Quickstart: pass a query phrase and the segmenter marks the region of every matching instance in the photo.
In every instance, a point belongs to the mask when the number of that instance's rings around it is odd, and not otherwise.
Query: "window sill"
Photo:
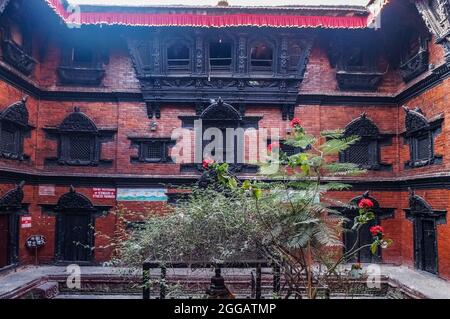
[[[58,74],[61,85],[77,85],[96,86],[100,85],[105,75],[105,70],[101,68],[83,68],[68,66],[60,66],[58,69]]]

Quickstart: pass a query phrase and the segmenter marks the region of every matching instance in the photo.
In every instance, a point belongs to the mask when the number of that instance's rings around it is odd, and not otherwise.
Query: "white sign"
[[[167,189],[143,189],[139,188],[135,189],[127,188],[119,188],[117,191],[117,201],[168,201],[167,193]]]

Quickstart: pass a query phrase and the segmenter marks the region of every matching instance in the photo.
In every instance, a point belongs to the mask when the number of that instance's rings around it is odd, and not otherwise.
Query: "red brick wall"
[[[136,155],[137,150],[130,147],[129,137],[170,137],[173,130],[181,126],[180,115],[194,115],[194,107],[186,105],[163,105],[161,109],[161,119],[148,119],[145,104],[140,102],[94,102],[48,101],[31,96],[27,103],[30,116],[30,124],[36,127],[24,142],[25,153],[31,157],[29,162],[20,163],[12,160],[0,159],[0,169],[12,170],[27,173],[54,173],[62,175],[74,173],[80,173],[87,176],[111,174],[154,177],[158,175],[169,176],[181,176],[179,164],[131,164],[130,157]],[[399,134],[404,131],[404,112],[401,107],[377,105],[298,105],[294,114],[300,118],[307,131],[317,135],[322,130],[342,128],[363,112],[377,125],[381,133],[394,134],[391,145],[381,146],[381,161],[392,165],[392,171],[371,171],[364,175],[354,178],[366,181],[385,178],[414,177],[422,174],[449,173],[450,163],[446,152],[450,147],[450,121],[444,120],[441,134],[435,139],[435,153],[443,155],[443,164],[405,170],[404,164],[409,158],[409,149]],[[105,65],[106,75],[100,88],[58,86],[56,71],[60,63],[61,51],[60,34],[56,31],[48,34],[41,31],[35,41],[33,56],[40,61],[30,80],[45,90],[107,92],[141,92],[124,38],[111,36],[111,29],[103,28],[96,31],[99,38],[109,37],[109,64]],[[57,141],[46,138],[43,128],[58,126],[76,105],[101,128],[113,128],[118,130],[113,140],[102,145],[101,159],[113,159],[112,165],[107,167],[72,167],[44,165],[45,158],[57,156]],[[304,80],[299,89],[300,94],[327,94],[377,97],[384,96],[395,96],[431,74],[431,70],[407,84],[403,83],[398,70],[387,68],[385,60],[379,66],[386,72],[378,90],[370,93],[344,92],[337,90],[336,70],[331,67],[326,50],[317,40],[312,49]],[[395,208],[395,217],[381,222],[386,231],[386,235],[394,240],[394,245],[383,253],[383,261],[412,266],[414,261],[412,222],[405,219],[404,208],[408,208],[408,192],[372,191],[371,195],[377,199],[382,207]],[[34,255],[24,249],[26,237],[33,234],[43,234],[48,238],[47,244],[39,253],[39,261],[43,263],[52,262],[54,258],[55,217],[42,213],[41,204],[56,204],[60,196],[68,191],[69,185],[57,185],[55,196],[39,196],[38,185],[25,185],[25,203],[30,203],[30,213],[33,219],[33,228],[20,230],[20,258],[22,262],[34,263]],[[428,119],[441,114],[448,115],[448,93],[450,89],[450,78],[405,103],[410,107],[420,106]],[[110,239],[120,228],[119,216],[112,212],[96,219],[95,260],[99,262],[108,260],[114,249]],[[262,116],[259,126],[263,128],[278,128],[285,138],[289,122],[282,121],[280,109],[276,106],[249,106],[245,113],[250,116]],[[438,225],[439,276],[450,279],[450,224]],[[416,190],[436,209],[450,210],[449,190],[440,189]],[[0,84],[0,110],[21,99],[24,93],[1,79]],[[167,212],[167,207],[162,203],[120,202],[127,210],[145,214],[151,212]],[[430,44],[430,63],[436,66],[443,64],[443,48],[432,40]],[[92,199],[92,188],[81,187],[76,190],[87,196],[96,205],[116,206],[115,200]],[[328,194],[343,201],[347,201],[363,193],[358,191],[348,191]],[[0,183],[0,196],[15,186],[10,183]],[[149,127],[154,120],[158,125],[156,132],[151,132]],[[140,218],[128,213],[127,219],[134,220]],[[0,67],[10,68],[1,61]]]

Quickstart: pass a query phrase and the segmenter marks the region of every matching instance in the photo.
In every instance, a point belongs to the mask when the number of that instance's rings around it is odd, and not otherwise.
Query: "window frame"
[[[58,157],[58,161],[68,165],[77,166],[87,166],[97,164],[100,152],[98,140],[97,136],[95,134],[82,132],[73,132],[71,133],[65,133],[61,134],[60,139],[60,153]],[[89,160],[73,158],[71,152],[72,154],[72,139],[78,137],[88,137],[90,145],[89,146],[90,149]]]
[[[170,41],[165,48],[165,51],[166,69],[168,73],[187,73],[192,72],[193,64],[193,48],[192,43],[186,40],[182,39],[178,39],[175,41]],[[186,59],[170,59],[169,56],[169,49],[174,46],[177,46],[175,45],[180,45],[185,47],[187,48],[189,53],[189,57]],[[169,63],[171,61],[185,61],[189,62],[185,65],[180,66],[174,65],[171,66]]]
[[[275,60],[276,54],[275,49],[276,47],[273,42],[267,39],[256,39],[250,42],[248,51],[249,69],[250,73],[274,73],[275,71],[275,64],[276,58]],[[252,57],[252,51],[256,46],[258,44],[265,44],[271,49],[272,53],[272,58],[270,67],[266,66],[254,66],[253,63],[254,59]],[[267,59],[268,60],[262,59],[260,59],[256,61],[270,61]]]
[[[22,130],[16,125],[8,121],[0,121],[0,153],[19,158],[22,154],[23,148],[23,140],[22,135],[23,137]],[[13,136],[14,144],[13,142],[14,150],[10,151],[5,148],[3,148],[3,137],[4,131],[9,131]]]
[[[207,44],[207,61],[208,71],[211,73],[229,73],[234,71],[235,59],[236,59],[235,54],[235,41],[228,37],[217,37],[208,39]],[[216,60],[230,60],[230,64],[226,66],[213,66],[211,63],[211,43],[228,43],[230,46],[230,58],[213,58]]]

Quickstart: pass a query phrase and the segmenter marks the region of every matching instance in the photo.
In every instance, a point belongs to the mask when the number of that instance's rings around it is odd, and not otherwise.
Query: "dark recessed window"
[[[60,125],[59,128],[60,139],[59,156],[58,160],[60,164],[74,165],[78,166],[97,165],[99,161],[100,153],[100,143],[98,137],[98,129],[94,122],[77,108],[75,108],[74,112],[68,115]]]
[[[13,104],[4,110],[0,112],[0,157],[19,160],[23,160],[29,158],[23,152],[23,144],[24,138],[29,136],[28,132],[31,128],[28,124],[28,112],[25,104],[26,98],[21,101]]]
[[[69,139],[70,146],[69,149],[69,156],[71,161],[89,162],[92,161],[92,151],[95,140],[92,136],[87,135],[85,136],[82,135],[78,136],[70,136]]]
[[[80,46],[72,48],[72,64],[73,66],[82,67],[91,67],[93,66],[94,58],[94,54],[92,50],[92,49]]]
[[[340,153],[340,162],[351,163],[356,164],[365,169],[380,169],[380,163],[379,144],[380,134],[378,128],[370,119],[369,120],[364,112],[362,115],[349,123],[345,128],[344,137],[348,138],[351,137],[359,137],[359,140],[344,151]]]
[[[441,132],[442,118],[438,118],[431,122],[427,120],[420,108],[418,108],[411,110],[406,107],[403,107],[406,113],[405,122],[406,131],[404,134],[406,142],[409,144],[410,154],[410,160],[406,163],[407,167],[418,167],[438,163],[442,161],[442,156],[434,154],[434,137]]]
[[[255,71],[271,71],[273,64],[273,51],[272,46],[265,42],[256,42],[251,48],[251,69]]]
[[[225,42],[221,40],[217,42],[211,42],[209,46],[209,55],[210,57],[209,61],[211,70],[230,70],[232,62],[232,47],[231,43]]]
[[[132,146],[137,147],[139,151],[137,157],[132,157],[130,162],[153,163],[173,163],[172,159],[169,153],[170,147],[176,143],[169,138],[130,138],[132,141]]]
[[[3,123],[0,133],[0,151],[8,153],[18,153],[18,134],[20,132],[12,127],[3,127],[8,125],[4,124]]]
[[[163,159],[165,151],[163,143],[155,141],[156,142],[149,142],[144,145],[145,151],[145,160],[151,162],[159,162]]]
[[[176,43],[168,47],[167,52],[167,64],[169,70],[190,70],[190,50],[188,46],[182,43]]]

